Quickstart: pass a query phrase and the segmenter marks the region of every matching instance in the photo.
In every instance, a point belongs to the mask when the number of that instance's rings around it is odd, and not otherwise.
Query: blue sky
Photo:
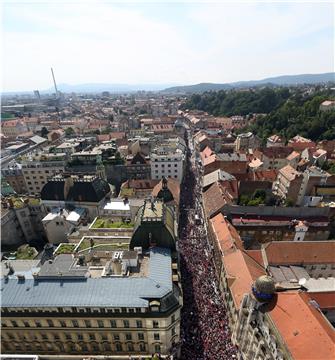
[[[71,84],[90,83],[156,83],[191,84],[201,82],[226,82],[255,79],[286,74],[317,73],[334,71],[334,5],[330,2],[307,3],[303,2],[249,2],[231,3],[220,1],[213,2],[169,1],[159,3],[155,0],[126,2],[90,0],[55,1],[43,0],[26,1],[4,0],[2,8],[2,87],[4,91],[43,89],[51,87],[50,66],[54,68],[58,82]]]

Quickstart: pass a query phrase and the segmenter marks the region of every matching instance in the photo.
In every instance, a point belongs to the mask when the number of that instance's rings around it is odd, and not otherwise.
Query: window
[[[12,320],[11,322],[13,327],[18,327],[18,325],[16,321]]]
[[[103,341],[107,341],[107,335],[101,335],[102,342]]]
[[[99,350],[99,346],[95,344],[93,344],[92,347],[93,351],[98,352]]]
[[[129,343],[128,346],[128,351],[133,352],[134,351],[134,347],[132,343]]]
[[[124,320],[123,323],[125,328],[129,328],[129,321],[128,320]]]
[[[91,340],[95,340],[96,338],[95,339],[95,334],[91,333],[89,335],[89,339]]]
[[[136,323],[137,328],[142,328],[143,326],[142,321],[141,320],[137,320]]]
[[[131,333],[126,333],[126,340],[132,340],[132,336]]]
[[[72,340],[71,334],[67,334],[66,332],[65,337],[67,340]]]
[[[53,327],[54,326],[53,321],[48,319],[47,322],[49,327]]]
[[[44,340],[48,340],[48,336],[45,334],[41,334],[42,339]]]
[[[25,327],[30,327],[29,323],[27,322],[29,321],[23,321]]]
[[[103,343],[104,350],[107,351],[111,351],[111,349],[110,344],[106,343],[104,345]]]
[[[88,350],[88,348],[86,344],[83,344],[81,345],[82,351],[87,352]]]
[[[119,343],[117,343],[116,346],[116,351],[121,352],[122,350],[122,345]]]
[[[159,328],[159,322],[157,321],[153,321],[153,328]]]
[[[83,340],[83,335],[82,334],[78,334],[77,337],[79,341],[82,340]]]
[[[66,327],[66,325],[65,321],[62,321],[61,319],[60,324],[61,327]]]
[[[58,334],[54,334],[54,340],[60,340],[60,336]]]
[[[135,311],[135,309],[133,308],[129,308],[128,311],[130,313],[134,313]]]
[[[160,345],[155,345],[155,352],[158,352],[158,354],[161,350]]]
[[[114,334],[114,336],[113,336],[115,341],[119,341],[120,339],[120,338],[119,334]]]
[[[154,340],[160,340],[160,336],[159,333],[154,333]]]
[[[103,328],[104,326],[104,322],[101,320],[96,321],[98,322],[98,327]]]
[[[116,322],[115,320],[110,320],[110,324],[111,328],[116,328],[117,327]]]
[[[138,340],[144,340],[144,334],[142,333],[138,333]]]
[[[85,324],[86,327],[89,328],[91,327],[91,322],[88,320],[84,320]]]
[[[76,320],[72,320],[73,327],[79,327],[78,321]]]
[[[139,345],[139,349],[141,352],[145,352],[146,351],[145,346],[146,345],[142,343]]]

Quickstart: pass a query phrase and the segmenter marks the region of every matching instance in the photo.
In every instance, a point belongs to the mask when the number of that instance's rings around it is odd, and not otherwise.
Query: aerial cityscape
[[[26,360],[333,360],[335,355],[335,149],[334,4],[227,3],[223,1],[209,5],[199,2],[136,3],[66,1],[60,6],[47,0],[40,2],[4,2],[3,46],[4,50],[1,102],[1,359]],[[250,28],[250,17],[254,18],[254,27]],[[285,20],[285,29],[277,26]]]

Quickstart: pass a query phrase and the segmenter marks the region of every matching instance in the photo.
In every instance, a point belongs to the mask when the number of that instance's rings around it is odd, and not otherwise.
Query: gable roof
[[[265,263],[271,265],[316,264],[334,264],[335,245],[335,241],[305,241],[301,242],[289,241],[275,241],[262,245],[262,252]]]

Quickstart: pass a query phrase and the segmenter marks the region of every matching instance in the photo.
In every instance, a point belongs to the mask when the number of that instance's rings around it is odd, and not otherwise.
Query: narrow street
[[[201,202],[201,189],[200,178],[190,136],[189,140],[186,163],[185,176],[181,188],[181,198],[179,232],[179,247],[181,262],[181,272],[184,300],[184,304],[181,317],[181,359],[203,360],[207,359],[216,360],[232,359],[237,358],[237,350],[230,340],[231,335],[229,330],[226,312],[223,301],[220,294],[211,254],[211,250],[206,233],[205,221],[203,217]],[[195,223],[196,214],[200,217],[201,222]]]

